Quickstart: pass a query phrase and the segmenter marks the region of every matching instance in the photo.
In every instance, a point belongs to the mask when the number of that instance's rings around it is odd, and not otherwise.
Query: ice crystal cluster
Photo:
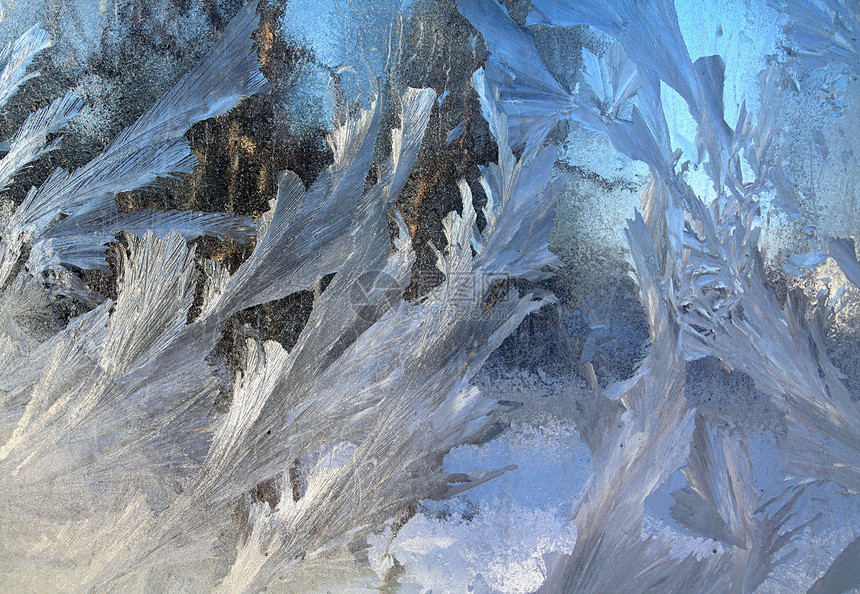
[[[270,209],[254,219],[229,213],[117,208],[117,195],[191,172],[198,162],[185,135],[196,123],[226,114],[251,95],[270,93],[252,36],[259,25],[255,1],[241,8],[200,63],[87,163],[73,170],[57,169],[20,199],[3,198],[0,228],[0,587],[5,591],[332,591],[374,589],[503,592],[841,592],[860,587],[860,519],[848,512],[844,538],[812,576],[789,572],[815,527],[857,507],[860,484],[860,407],[848,376],[829,353],[839,317],[856,306],[860,269],[850,232],[834,230],[817,217],[789,171],[792,132],[784,112],[801,82],[818,81],[823,102],[853,96],[860,71],[860,7],[847,0],[776,0],[768,9],[781,16],[783,56],[762,65],[758,114],[740,104],[736,121],[727,122],[724,88],[727,65],[718,54],[692,59],[672,0],[536,0],[508,3],[522,19],[495,0],[457,0],[456,10],[476,29],[467,44],[486,61],[461,92],[479,105],[495,158],[476,167],[478,183],[455,182],[460,204],[437,222],[443,242],[428,247],[442,280],[416,296],[408,291],[423,263],[400,205],[431,131],[432,115],[453,100],[446,89],[408,88],[386,61],[408,54],[390,25],[388,53],[366,67],[387,84],[360,81],[361,100],[339,111],[326,140],[331,160],[307,187],[293,171],[280,172]],[[576,171],[559,159],[561,138],[570,130],[601,134],[624,159],[644,164],[640,207],[630,212],[622,237],[649,339],[632,375],[609,383],[595,368],[596,341],[569,364],[578,376],[563,387],[554,422],[528,417],[528,408],[553,399],[528,382],[498,381],[509,372],[498,358],[492,373],[481,372],[488,360],[537,310],[566,307],[547,288],[563,263],[549,248],[557,205]],[[61,134],[84,106],[71,92],[30,114],[2,149],[0,192],[11,188],[27,167],[60,148]],[[228,365],[218,344],[237,313],[311,290],[313,306],[291,348],[248,332],[235,348],[238,365]],[[36,24],[0,54],[0,107],[36,75],[33,62],[52,45],[47,32]],[[703,404],[691,386],[706,361],[749,380],[758,409],[724,386],[710,388],[733,414]],[[778,235],[770,218],[787,221],[805,251],[782,258],[782,268],[766,255],[764,234]],[[235,268],[195,249],[201,236],[247,246],[247,257]],[[536,40],[573,31],[591,37],[588,44],[550,59]],[[682,141],[664,106],[676,96],[692,118],[695,138]],[[737,409],[767,410],[773,427],[738,422]],[[440,136],[451,146],[479,126],[467,118]],[[394,3],[380,12],[403,28],[413,3]],[[98,290],[87,271],[116,272],[115,292]],[[333,61],[336,32],[320,31],[316,49]],[[818,158],[835,159],[819,130]],[[335,84],[347,66],[325,63]],[[575,64],[575,85],[565,80],[563,63]],[[758,451],[769,438],[775,445],[768,459]],[[513,411],[522,416],[513,425],[499,421]],[[780,291],[779,282],[808,290]],[[854,155],[840,154],[849,172]]]

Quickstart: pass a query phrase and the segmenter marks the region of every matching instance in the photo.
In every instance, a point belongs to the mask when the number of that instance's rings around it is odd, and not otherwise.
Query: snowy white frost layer
[[[860,493],[860,410],[826,348],[826,332],[840,295],[823,292],[813,302],[791,294],[781,305],[765,278],[759,244],[764,203],[800,217],[786,172],[779,111],[792,82],[777,64],[761,73],[762,108],[755,118],[741,104],[735,122],[726,122],[723,100],[725,65],[720,55],[690,58],[672,0],[532,0],[526,26],[586,26],[606,37],[603,51],[583,50],[580,85],[569,90],[545,67],[530,31],[516,23],[497,0],[457,0],[459,9],[481,35],[490,55],[472,81],[497,150],[497,161],[480,168],[485,204],[480,218],[468,183],[460,182],[461,207],[441,220],[446,243],[434,250],[444,282],[413,303],[403,299],[415,260],[410,232],[394,206],[412,172],[437,97],[433,89],[402,89],[393,96],[395,118],[377,101],[338,122],[327,139],[334,160],[307,189],[293,172],[283,171],[270,210],[255,221],[224,213],[161,211],[116,212],[115,195],[194,168],[196,160],[184,135],[197,122],[226,113],[246,97],[268,91],[251,37],[258,23],[254,1],[241,10],[203,61],[87,164],[74,171],[56,170],[18,204],[5,201],[0,212],[0,583],[3,590],[134,591],[300,591],[343,587],[346,567],[394,587],[520,592],[750,592],[782,579],[800,533],[822,518],[799,509],[807,493],[826,484],[843,498]],[[476,387],[476,376],[493,351],[552,296],[518,292],[511,280],[539,281],[559,262],[546,243],[565,176],[554,172],[557,150],[546,141],[559,126],[572,121],[607,136],[617,151],[648,166],[650,180],[624,234],[650,337],[648,354],[628,380],[602,388],[588,362],[583,368],[593,393],[579,392],[566,403],[577,427],[519,427],[484,446],[475,445],[500,415],[499,402]],[[708,357],[749,376],[785,421],[778,443],[781,489],[764,497],[752,433],[686,398],[690,366]],[[799,69],[840,63],[857,73],[860,14],[849,1],[773,3],[784,14]],[[249,337],[241,347],[241,371],[229,374],[213,353],[230,315],[317,286],[313,309],[292,350]],[[24,167],[60,146],[58,136],[83,105],[70,93],[28,116],[0,161],[0,191],[11,186]],[[47,33],[36,25],[0,54],[0,107],[32,76],[32,59],[51,45]],[[788,260],[795,268],[813,268],[831,257],[849,283],[860,283],[860,264],[849,239],[830,236],[810,222],[805,230],[821,249]],[[800,583],[816,592],[838,591],[858,584],[858,530],[848,527],[840,555]],[[576,469],[549,488],[500,492],[515,476],[553,480],[542,470],[517,471],[492,449],[508,447],[519,464],[534,464],[527,450],[548,451]],[[198,261],[190,241],[204,235],[253,244],[251,255],[232,273],[212,258]],[[663,102],[665,87],[678,95],[695,123],[694,156],[674,148]],[[670,490],[669,516],[696,546],[684,551],[649,510],[682,472],[684,484]],[[118,263],[116,298],[94,292],[78,272],[106,268],[109,243]],[[73,300],[85,312],[66,320],[54,313],[59,300]],[[691,167],[707,175],[708,199],[689,180]],[[474,489],[477,505],[459,497]]]
[[[546,245],[561,180],[551,181],[555,150],[547,147],[516,159],[508,144],[506,119],[488,103],[500,161],[483,169],[486,225],[479,232],[470,187],[461,183],[462,211],[444,218],[446,242],[437,259],[446,281],[415,304],[390,297],[405,291],[414,259],[408,229],[392,207],[412,170],[436,95],[431,89],[406,89],[400,97],[400,126],[390,132],[390,154],[377,164],[375,183],[367,184],[382,117],[377,104],[338,125],[328,139],[335,160],[308,189],[293,172],[281,173],[277,200],[257,223],[233,215],[151,211],[117,214],[113,195],[192,168],[196,162],[183,135],[195,122],[224,113],[250,94],[267,91],[250,37],[258,22],[252,2],[234,19],[208,56],[92,161],[74,172],[57,170],[1,220],[2,400],[0,407],[0,489],[6,502],[0,512],[4,589],[257,591],[275,582],[295,588],[365,549],[365,537],[419,499],[447,497],[494,477],[505,469],[449,476],[440,464],[450,449],[479,435],[493,422],[495,404],[469,382],[492,351],[545,299],[511,289],[489,300],[493,284],[500,278],[534,278],[557,260]],[[234,312],[306,289],[331,272],[335,277],[318,298],[296,346],[288,353],[276,342],[246,341],[243,369],[232,381],[209,359],[226,320]],[[5,185],[24,164],[58,144],[44,145],[47,133],[59,131],[80,105],[68,97],[30,116],[2,164]],[[198,268],[187,241],[203,234],[255,242],[253,254],[232,275],[211,259]],[[106,245],[124,231],[127,245],[118,253],[119,283],[115,301],[90,291],[71,270],[105,267]],[[27,76],[25,64],[49,43],[36,27],[6,53],[2,95],[8,98]],[[59,295],[87,301],[91,309],[61,327],[44,312]],[[203,290],[199,314],[188,319],[198,285]],[[227,390],[229,410],[216,411],[215,402]],[[396,237],[389,237],[389,215],[395,223]],[[355,304],[356,286],[363,290],[361,304]]]
[[[457,0],[460,10],[484,36],[490,55],[480,76],[507,116],[516,144],[528,147],[567,119],[606,134],[618,151],[649,166],[652,179],[643,196],[642,212],[628,222],[626,233],[636,281],[651,330],[651,350],[634,377],[594,396],[584,426],[603,425],[588,444],[594,453],[593,474],[576,501],[577,540],[571,553],[547,556],[546,592],[671,591],[754,591],[785,555],[781,551],[804,526],[785,527],[805,482],[830,479],[850,493],[860,492],[860,412],[825,350],[824,329],[834,302],[822,293],[811,316],[803,315],[807,305],[791,297],[782,308],[765,282],[758,249],[761,199],[776,194],[774,202],[788,209],[795,203],[785,178],[778,115],[786,87],[776,66],[762,74],[763,98],[757,127],[743,105],[734,128],[724,120],[723,95],[724,64],[719,55],[690,60],[671,0],[628,2],[533,0],[526,24],[556,27],[586,25],[607,36],[609,48],[600,56],[584,50],[582,82],[574,93],[564,89],[544,66],[529,32],[515,23],[496,0]],[[705,416],[695,414],[684,398],[685,363],[710,356],[748,375],[784,414],[788,432],[778,443],[787,460],[790,491],[779,501],[764,502],[753,486],[746,437],[739,427],[717,430]],[[799,23],[790,25],[806,64],[837,57],[856,69],[856,33],[860,15],[852,4],[830,3],[790,3],[785,12],[812,16],[822,27],[814,32]],[[688,485],[674,494],[673,518],[691,531],[729,546],[705,558],[672,559],[666,541],[640,538],[645,500],[682,466]],[[672,88],[685,102],[697,126],[698,165],[710,178],[716,197],[706,203],[686,181],[690,162],[679,163],[680,151],[674,152],[662,105],[661,84]],[[830,249],[850,280],[857,262],[840,241],[832,240]],[[840,559],[822,580],[850,584],[859,576]],[[629,120],[621,116],[623,103],[632,102]],[[857,557],[852,544],[845,555]]]

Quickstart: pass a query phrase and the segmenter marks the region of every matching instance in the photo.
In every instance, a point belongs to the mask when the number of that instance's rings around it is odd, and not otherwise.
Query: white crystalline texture
[[[836,61],[846,64],[856,73],[860,73],[860,6],[852,0],[769,0],[769,4],[788,15],[789,19],[785,26],[785,31],[792,42],[796,45],[798,58],[808,67],[820,67]]]
[[[267,91],[250,37],[257,24],[255,2],[243,7],[204,60],[88,164],[73,172],[57,170],[1,222],[0,299],[0,376],[0,492],[9,503],[0,512],[0,585],[5,589],[259,591],[275,581],[299,590],[362,550],[367,535],[408,511],[417,499],[450,497],[502,474],[508,467],[449,476],[441,464],[449,449],[478,437],[494,421],[496,403],[469,383],[493,350],[547,299],[510,290],[490,300],[493,279],[539,279],[557,260],[546,243],[562,179],[551,180],[555,149],[535,150],[517,159],[509,146],[506,120],[487,95],[482,98],[499,148],[499,162],[482,169],[487,226],[478,231],[470,187],[461,183],[463,210],[445,217],[444,282],[417,304],[402,300],[415,258],[406,225],[394,211],[399,236],[389,239],[388,215],[412,171],[436,97],[431,89],[408,89],[400,95],[400,127],[391,131],[390,154],[380,160],[374,151],[382,117],[378,103],[341,123],[328,138],[335,160],[307,190],[293,172],[282,172],[273,209],[256,222],[226,214],[146,211],[117,214],[113,195],[191,168],[195,162],[183,134],[197,121],[223,114],[248,95]],[[242,367],[230,385],[210,358],[230,314],[308,288],[332,272],[335,277],[316,299],[307,324],[290,352],[276,342],[245,341]],[[69,96],[30,116],[1,166],[7,182],[18,168],[56,145],[41,145],[79,109],[79,101]],[[232,274],[210,259],[200,269],[188,241],[204,234],[255,243],[253,254]],[[92,309],[57,330],[39,334],[30,318],[46,307],[45,277],[52,291],[90,298]],[[114,301],[89,290],[71,268],[104,268],[107,244],[121,231],[129,234],[118,254],[118,295]],[[9,53],[8,95],[24,79],[22,52],[41,49],[30,32]],[[225,389],[231,398],[227,412],[218,412],[213,404]],[[188,322],[200,279],[202,311]],[[376,183],[365,183],[375,163]]]
[[[649,164],[653,179],[643,198],[644,221],[639,215],[628,225],[628,241],[640,295],[651,330],[652,349],[634,377],[606,393],[620,399],[624,412],[600,402],[602,395],[580,408],[591,427],[603,425],[588,442],[600,461],[576,508],[577,542],[572,554],[552,558],[545,591],[639,591],[659,587],[660,591],[754,590],[783,557],[779,552],[803,526],[784,530],[800,491],[767,516],[758,509],[741,441],[717,437],[703,419],[694,433],[684,428],[692,419],[683,396],[684,362],[710,355],[747,374],[785,415],[789,434],[779,442],[788,463],[788,479],[830,479],[854,494],[860,491],[860,412],[825,350],[824,328],[830,305],[822,295],[811,316],[790,297],[783,308],[766,284],[758,251],[760,196],[775,191],[781,204],[795,203],[782,169],[777,125],[781,91],[771,70],[762,79],[766,96],[756,129],[743,105],[734,130],[723,117],[723,61],[718,55],[691,60],[684,43],[671,0],[601,1],[533,0],[527,24],[551,26],[587,25],[611,37],[635,65],[640,79],[630,122],[615,118],[607,108],[615,91],[606,59],[583,50],[583,91],[565,91],[542,65],[529,32],[515,24],[496,0],[458,0],[459,9],[481,33],[491,55],[481,75],[511,123],[511,136],[518,139],[526,129],[542,136],[559,121],[569,117],[609,136],[618,151]],[[730,545],[729,553],[702,562],[690,558],[672,567],[662,543],[638,540],[642,501],[682,464],[692,436],[693,442],[686,471],[689,485],[677,494],[676,513],[690,528]],[[791,21],[789,28],[808,57],[838,58],[856,68],[857,12],[854,2],[785,2]],[[706,205],[682,175],[690,164],[679,164],[669,142],[659,89],[664,82],[685,100],[697,125],[698,161],[713,183],[717,199]],[[844,240],[830,240],[830,252],[852,279],[858,262]],[[756,179],[743,179],[741,159],[746,159]]]
[[[497,151],[496,162],[480,166],[481,213],[476,203],[477,185],[459,182],[460,206],[439,221],[446,243],[433,247],[443,282],[415,301],[404,300],[416,259],[409,230],[396,206],[414,168],[437,100],[435,90],[406,88],[349,111],[326,137],[333,159],[308,188],[293,171],[280,172],[276,197],[258,221],[225,213],[146,210],[118,213],[114,196],[193,169],[197,162],[184,135],[195,123],[225,114],[245,98],[268,90],[251,36],[258,24],[256,1],[242,8],[204,59],[91,161],[73,172],[57,169],[17,205],[5,200],[0,216],[0,581],[0,591],[299,591],[344,589],[346,569],[388,586],[519,592],[754,592],[789,564],[805,530],[820,519],[803,507],[822,483],[850,498],[860,493],[860,408],[827,351],[827,332],[841,293],[778,300],[765,275],[760,244],[764,203],[799,218],[796,195],[783,165],[787,148],[779,112],[790,84],[782,66],[773,64],[760,75],[763,99],[756,119],[742,104],[733,126],[724,118],[724,58],[689,56],[672,0],[532,0],[526,24],[541,27],[589,26],[607,43],[569,57],[583,64],[575,89],[564,88],[544,65],[531,31],[517,24],[498,0],[458,0],[457,7],[481,35],[489,57],[471,80]],[[487,434],[501,414],[501,402],[472,384],[487,359],[528,315],[554,299],[541,290],[521,295],[518,288],[545,279],[560,262],[547,243],[565,176],[555,169],[557,151],[546,140],[569,119],[607,136],[618,152],[650,168],[640,207],[624,228],[632,274],[651,337],[646,356],[629,379],[602,387],[590,362],[582,366],[592,393],[577,392],[564,401],[578,429],[560,432],[581,465],[559,501],[561,486],[519,485],[512,500],[484,499],[469,509],[468,492],[486,493],[500,476],[547,476],[533,469],[521,473],[502,456],[454,470],[450,464]],[[709,357],[749,377],[783,422],[779,494],[764,496],[747,426],[687,398],[694,361]],[[783,11],[797,69],[839,62],[858,72],[858,3],[840,0],[773,0]],[[292,348],[246,336],[237,347],[238,371],[227,371],[216,347],[235,313],[315,288],[312,311]],[[31,114],[12,138],[0,163],[0,192],[10,187],[26,166],[59,147],[61,133],[83,105],[69,93]],[[0,108],[33,76],[32,60],[51,45],[47,33],[36,25],[0,53]],[[852,239],[825,236],[809,224],[811,252],[787,258],[786,271],[812,270],[833,258],[848,282],[860,288],[860,268]],[[812,592],[844,591],[860,582],[856,528],[808,582]],[[672,146],[663,103],[663,84],[681,97],[697,127],[693,164]],[[197,253],[189,242],[202,236],[234,240],[254,248],[235,271]],[[114,244],[117,295],[101,295],[84,282],[81,270],[106,269],[109,244]],[[663,530],[652,532],[648,505],[663,493],[671,497]],[[686,175],[692,168],[706,175],[715,198],[707,203]],[[83,310],[66,321],[54,313],[61,298],[73,298]],[[465,119],[448,135],[448,145],[473,127]],[[547,492],[556,498],[550,507],[527,506]],[[512,519],[529,526],[506,541]],[[816,148],[822,162],[830,157],[821,133]],[[700,555],[703,542],[715,543],[712,554]]]
[[[47,134],[61,131],[69,120],[79,113],[81,102],[70,93],[62,98],[56,100],[47,107],[39,110],[29,116],[14,138],[10,142],[9,151],[0,162],[0,190],[5,189],[12,181],[16,173],[29,163],[36,160],[46,153],[59,147],[60,141],[59,136],[46,146]]]
[[[18,39],[9,45],[0,52],[0,65],[2,65],[2,73],[0,73],[0,106],[4,106],[17,92],[21,85],[31,78],[38,75],[38,72],[28,72],[28,68],[37,54],[50,47],[51,41],[47,32],[38,25],[34,25]]]

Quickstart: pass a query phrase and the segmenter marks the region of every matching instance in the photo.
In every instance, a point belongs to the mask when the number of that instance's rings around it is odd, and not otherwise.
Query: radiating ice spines
[[[122,131],[98,156],[74,172],[58,169],[37,189],[33,187],[6,223],[0,273],[6,281],[14,263],[21,255],[24,241],[31,243],[30,254],[36,272],[41,272],[42,267],[64,262],[63,252],[71,254],[64,263],[91,264],[93,250],[97,250],[111,230],[109,226],[93,227],[93,221],[115,214],[114,194],[138,188],[170,174],[190,171],[196,161],[183,135],[196,122],[225,113],[245,97],[268,90],[268,83],[260,72],[251,35],[257,22],[255,2],[250,2],[243,8],[199,66],[184,76],[134,124]],[[59,121],[49,124],[55,128],[72,114],[74,102],[67,100],[45,113],[34,114],[33,126],[50,115]],[[66,229],[79,224],[83,227],[79,235],[65,234],[61,241],[50,234],[58,215],[64,215]],[[161,223],[154,219],[151,226],[156,227]]]
[[[82,103],[79,99],[68,92],[64,97],[54,100],[50,105],[31,114],[10,142],[9,151],[0,162],[0,191],[4,190],[21,170],[28,164],[60,146],[61,137],[57,137],[48,144],[47,139],[48,134],[55,133],[63,130],[70,119],[79,113]]]
[[[115,149],[178,132],[183,91],[172,92],[81,172],[55,174],[42,188],[31,193],[11,221],[23,245],[33,242],[28,261],[33,270],[62,266],[103,267],[103,244],[120,231],[130,232],[119,255],[118,294],[42,343],[28,343],[2,375],[18,387],[4,395],[1,411],[3,488],[13,493],[49,480],[57,487],[3,512],[3,537],[15,566],[37,579],[63,579],[90,588],[167,588],[177,580],[192,587],[258,590],[281,574],[297,585],[325,561],[338,562],[368,534],[421,498],[451,496],[505,472],[505,467],[467,476],[445,474],[440,463],[450,449],[481,434],[495,418],[495,402],[468,383],[489,355],[545,298],[522,296],[512,287],[490,300],[488,278],[536,278],[557,262],[546,240],[561,182],[551,182],[554,150],[534,150],[517,160],[509,146],[505,117],[483,97],[499,147],[499,164],[483,168],[488,226],[478,233],[469,188],[463,184],[464,215],[448,216],[449,255],[455,267],[419,304],[402,300],[415,258],[406,224],[392,208],[412,170],[436,97],[431,89],[407,89],[401,97],[400,127],[392,131],[390,155],[377,162],[377,182],[366,184],[381,119],[376,106],[341,124],[329,138],[335,161],[307,191],[294,173],[282,173],[274,207],[252,227],[249,220],[229,215],[174,212],[116,213],[102,204],[63,198],[71,181],[111,160]],[[275,343],[244,342],[242,369],[232,383],[210,357],[225,321],[236,311],[305,289],[333,271],[336,276],[317,297],[307,324],[290,352]],[[233,273],[208,260],[199,268],[186,241],[204,233],[244,241],[256,235],[255,252]],[[32,517],[37,506],[56,508],[63,521],[66,499],[81,500],[75,521],[45,524],[45,534],[51,534],[47,563],[28,555],[21,518]],[[219,51],[245,61],[253,12],[246,9]],[[81,539],[94,543],[89,558],[75,566],[61,562]],[[25,286],[32,276],[14,273],[18,256],[9,260],[10,287]],[[202,311],[190,322],[188,315],[199,285]],[[168,157],[182,142],[169,141],[152,149]],[[252,76],[243,71],[239,84],[257,88]],[[215,400],[228,402],[226,412],[215,411]],[[232,524],[237,504],[244,521]],[[396,238],[389,237],[389,219],[397,228]],[[188,118],[207,115],[188,107]]]
[[[841,62],[853,69],[855,73],[860,73],[860,6],[850,0],[770,0],[769,4],[789,17],[784,27],[788,36],[796,45],[796,55],[804,67],[815,68],[829,65],[835,62]]]
[[[782,84],[772,67],[762,78],[763,92],[769,94],[756,129],[744,107],[733,130],[724,120],[722,104],[724,64],[717,55],[690,60],[671,2],[656,1],[611,3],[536,0],[527,23],[554,26],[589,25],[614,38],[634,64],[642,83],[636,93],[630,122],[606,117],[611,88],[608,69],[597,55],[584,53],[586,94],[571,92],[569,102],[558,100],[554,110],[530,109],[531,121],[521,113],[536,95],[514,49],[518,44],[530,59],[539,60],[528,32],[516,25],[497,2],[461,1],[460,9],[482,34],[491,55],[483,75],[500,98],[500,107],[534,130],[547,130],[562,118],[573,118],[608,136],[619,151],[650,166],[653,179],[643,198],[646,225],[636,220],[628,226],[629,242],[652,335],[652,351],[634,378],[610,390],[610,395],[624,394],[650,373],[667,373],[648,367],[664,323],[656,304],[664,302],[678,325],[680,354],[688,360],[711,355],[752,376],[758,388],[768,394],[789,420],[789,435],[779,445],[789,461],[789,476],[800,479],[828,478],[856,493],[860,434],[860,417],[824,347],[820,318],[828,307],[823,299],[809,322],[791,301],[782,309],[767,286],[759,259],[759,195],[775,190],[777,203],[791,206],[795,202],[781,165],[783,147],[777,126]],[[713,183],[717,200],[707,203],[691,189],[670,145],[659,95],[660,80],[683,96],[698,126],[698,157]],[[731,580],[740,591],[753,589],[779,560],[778,552],[789,536],[780,534],[792,500],[771,516],[751,519],[745,539],[757,552],[737,553]],[[618,588],[620,584],[598,580],[614,578],[575,553],[565,561],[558,561],[545,587]],[[582,417],[608,432],[616,409],[605,405],[598,399],[582,407]],[[643,283],[644,263],[652,260],[660,264],[659,283]],[[596,453],[613,439],[589,432],[589,444]],[[851,11],[834,3],[820,12],[826,16]],[[741,158],[750,163],[756,178],[743,179]],[[850,273],[856,260],[853,253],[841,260]],[[841,257],[848,251],[837,241],[832,249]],[[722,536],[738,545],[740,537],[732,532]],[[847,15],[839,27],[851,27]],[[601,561],[611,566],[611,553]],[[725,460],[714,463],[716,473]],[[531,72],[545,72],[541,67],[532,67]],[[588,561],[598,563],[600,553]]]
[[[38,72],[26,72],[34,59],[38,54],[51,46],[50,35],[39,25],[34,25],[14,42],[10,43],[0,53],[0,94],[0,107],[4,106],[17,92],[21,85],[31,78],[38,75]]]

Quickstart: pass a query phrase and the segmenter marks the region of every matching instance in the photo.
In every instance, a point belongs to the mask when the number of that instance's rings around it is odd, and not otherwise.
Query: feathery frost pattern
[[[780,560],[779,551],[803,526],[781,533],[797,496],[791,497],[770,515],[757,516],[747,459],[738,436],[717,437],[704,419],[698,419],[686,471],[689,486],[676,494],[675,519],[731,548],[727,562],[687,560],[670,571],[653,541],[640,541],[634,520],[641,517],[641,501],[681,465],[691,437],[692,411],[683,412],[684,362],[712,355],[749,375],[785,414],[789,435],[779,444],[789,461],[789,475],[802,480],[829,479],[855,494],[860,486],[860,412],[827,354],[822,333],[832,303],[822,294],[811,318],[790,298],[783,309],[765,283],[758,252],[760,195],[776,191],[781,204],[794,205],[784,177],[772,110],[779,110],[780,92],[766,75],[765,93],[771,93],[755,129],[744,106],[734,130],[725,123],[722,104],[724,65],[719,55],[691,61],[670,0],[610,3],[533,0],[527,23],[554,26],[588,25],[614,39],[603,56],[583,51],[583,81],[588,88],[568,93],[542,68],[529,32],[517,26],[495,0],[458,0],[460,9],[484,37],[490,56],[483,74],[510,120],[512,136],[544,136],[561,120],[568,117],[606,134],[619,151],[650,166],[652,178],[641,205],[647,218],[628,222],[628,239],[642,301],[651,327],[652,349],[634,378],[614,388],[624,411],[619,418],[646,424],[636,433],[611,439],[611,420],[603,421],[604,437],[588,442],[600,462],[574,514],[579,533],[573,553],[550,560],[550,572],[544,588],[549,591],[644,591],[659,587],[660,591],[754,590]],[[698,125],[697,154],[716,191],[716,199],[707,205],[684,180],[688,162],[680,166],[671,146],[658,90],[663,82],[682,96]],[[828,31],[850,44],[854,10],[834,2],[821,9],[802,3],[833,26],[820,34],[802,26],[794,29],[802,46],[815,46],[808,56],[834,53],[853,66],[850,48],[824,43]],[[851,281],[858,266],[845,240],[831,240],[830,251]],[[581,407],[588,422],[619,415],[617,407],[592,402]],[[609,442],[619,458],[623,439],[625,461],[613,480],[613,461],[599,456]],[[637,452],[653,478],[633,480]],[[619,563],[629,565],[638,553],[643,556],[641,569],[617,574]],[[631,120],[620,118],[617,99],[633,102]],[[672,398],[676,398],[637,409],[636,398]],[[647,431],[648,423],[675,429],[663,435]],[[752,182],[741,173],[744,158],[755,176]],[[666,324],[677,329],[675,340],[670,339]],[[545,108],[549,88],[553,107]]]
[[[447,498],[501,474],[506,468],[449,477],[440,464],[449,450],[482,434],[495,419],[495,402],[469,383],[494,349],[547,299],[510,290],[489,300],[495,278],[537,279],[558,261],[546,246],[556,200],[565,180],[551,180],[556,151],[550,147],[516,158],[509,145],[507,121],[481,87],[481,97],[499,148],[499,161],[482,169],[487,226],[479,232],[470,187],[461,183],[462,211],[443,220],[448,244],[438,258],[446,280],[415,304],[402,299],[415,259],[407,226],[393,207],[413,168],[436,96],[431,89],[408,89],[401,95],[400,127],[391,131],[390,154],[378,164],[377,182],[365,187],[382,118],[377,103],[339,125],[328,138],[335,160],[307,190],[293,172],[281,173],[277,198],[257,223],[231,215],[156,211],[115,213],[114,194],[190,168],[193,162],[182,134],[196,121],[222,114],[247,95],[267,90],[249,40],[256,23],[255,4],[248,4],[232,22],[208,57],[90,163],[72,173],[57,171],[4,221],[3,360],[2,448],[2,488],[14,503],[2,510],[3,583],[13,588],[36,584],[72,584],[83,590],[168,589],[259,591],[277,579],[299,589],[323,564],[351,558],[364,539],[419,498]],[[335,277],[318,298],[296,345],[288,353],[279,343],[245,340],[242,369],[231,382],[211,357],[226,321],[234,312],[306,289],[331,272]],[[33,296],[12,315],[20,296],[39,292],[39,271],[55,271],[63,292],[84,291],[66,267],[105,268],[106,246],[120,231],[129,234],[118,255],[118,298],[93,295],[93,308],[49,336],[37,336],[19,315],[39,304]],[[232,274],[210,259],[199,269],[188,241],[203,234],[255,243],[253,254]],[[22,155],[35,159],[46,133],[58,129],[80,106],[69,98],[33,115],[16,138]],[[219,413],[212,404],[225,389],[230,395],[229,409]],[[199,283],[203,284],[201,312],[188,321]],[[360,308],[354,305],[356,290],[366,288]],[[250,495],[262,488],[275,495],[263,499]],[[391,245],[389,215],[399,230]]]
[[[27,72],[28,68],[38,54],[51,46],[50,36],[41,26],[35,25],[14,42],[9,44],[0,54],[0,64],[2,68],[0,75],[0,106],[4,106],[17,92],[20,87],[28,80],[38,75],[38,72]]]
[[[782,111],[797,77],[836,67],[860,73],[860,11],[853,0],[767,0],[781,15],[790,67],[773,62],[760,73],[761,107],[755,115],[743,103],[729,124],[724,103],[727,64],[719,54],[691,59],[673,0],[531,0],[518,25],[499,0],[457,0],[456,7],[479,34],[468,42],[485,63],[470,62],[466,72],[496,152],[476,166],[478,181],[458,180],[459,207],[438,219],[438,239],[427,248],[442,281],[407,300],[425,258],[413,240],[412,212],[400,211],[425,142],[442,142],[452,156],[476,124],[466,114],[453,129],[432,126],[450,92],[401,85],[397,68],[365,105],[338,97],[339,111],[325,140],[332,159],[307,186],[294,171],[277,172],[277,193],[260,216],[173,210],[118,211],[116,195],[193,171],[198,162],[185,135],[197,123],[224,115],[249,96],[279,89],[263,76],[253,35],[260,24],[256,0],[242,7],[201,62],[92,159],[74,171],[57,168],[37,187],[0,204],[0,589],[6,591],[302,592],[345,588],[337,568],[357,568],[389,589],[406,573],[394,543],[414,516],[518,469],[505,462],[461,473],[449,468],[450,452],[496,438],[504,404],[477,377],[489,358],[529,315],[558,300],[541,285],[563,264],[549,246],[557,205],[569,180],[553,140],[571,122],[605,136],[619,154],[648,166],[639,208],[626,221],[622,239],[649,337],[644,356],[623,380],[601,386],[595,366],[583,356],[582,371],[591,389],[564,402],[591,457],[588,477],[564,495],[564,519],[576,536],[564,550],[533,543],[543,592],[755,592],[791,560],[803,533],[822,519],[801,509],[810,492],[825,485],[846,498],[860,495],[860,407],[827,341],[845,293],[860,289],[855,240],[803,219],[803,203],[785,165],[789,148]],[[707,358],[749,379],[781,425],[774,455],[785,463],[777,496],[764,495],[753,427],[693,399],[694,368]],[[62,134],[84,107],[70,92],[30,114],[6,144],[0,164],[0,192],[8,191],[30,166],[61,147]],[[766,272],[764,212],[795,220],[812,250],[786,257],[782,273],[799,276],[834,264],[844,288],[827,279],[812,299],[794,292],[780,299]],[[312,289],[313,303],[289,348],[236,323],[247,311]],[[36,75],[31,64],[52,42],[38,24],[0,52],[0,108]],[[536,30],[586,26],[596,41],[566,57],[580,66],[575,80],[562,83],[542,59]],[[855,539],[817,572],[809,592],[843,591],[859,585],[860,540]],[[649,527],[650,507],[660,497],[679,532],[707,543],[708,555],[676,554],[675,541]],[[695,123],[695,140],[674,148],[664,98],[669,88]],[[202,237],[244,245],[243,261],[224,264],[193,243]],[[96,272],[115,274],[116,286],[102,294],[89,279]],[[348,66],[328,66],[340,93]],[[493,590],[479,575],[474,589]]]

